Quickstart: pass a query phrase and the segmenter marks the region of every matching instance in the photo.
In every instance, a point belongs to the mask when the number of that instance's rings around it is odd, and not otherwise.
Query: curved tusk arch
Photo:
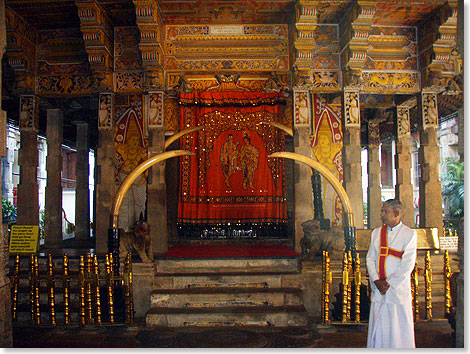
[[[286,126],[276,122],[261,122],[261,124],[263,124],[270,125],[283,131],[289,135],[293,137],[294,136],[292,128]]]
[[[348,226],[354,227],[354,224],[352,214],[352,208],[351,203],[347,194],[344,188],[337,178],[325,167],[318,162],[306,156],[295,153],[287,152],[275,152],[277,153],[270,154],[267,158],[272,158],[276,157],[287,158],[301,162],[306,164],[320,173],[332,186],[337,193],[339,197],[347,215]]]
[[[192,127],[176,133],[167,139],[164,144],[164,150],[166,150],[173,142],[177,140],[183,136],[192,132],[200,130],[204,128],[204,126],[195,126],[197,127]]]
[[[117,229],[118,226],[119,212],[122,202],[127,192],[130,187],[139,176],[149,168],[154,165],[167,159],[179,156],[190,156],[195,154],[191,152],[183,150],[175,150],[161,153],[149,158],[138,165],[124,180],[120,186],[117,192],[113,203],[112,214],[112,228]]]

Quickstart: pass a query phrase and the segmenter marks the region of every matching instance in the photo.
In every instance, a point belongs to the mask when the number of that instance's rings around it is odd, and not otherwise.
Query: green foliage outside
[[[464,215],[464,163],[452,158],[448,158],[443,161],[445,168],[445,172],[441,174],[442,192],[445,205],[448,212],[448,217],[461,219]]]
[[[45,237],[44,233],[45,225],[45,213],[42,209],[42,211],[40,211],[40,215],[39,230],[39,235],[40,239],[44,239]]]
[[[12,224],[16,222],[17,216],[17,209],[11,202],[6,199],[2,197],[2,222],[5,223]]]

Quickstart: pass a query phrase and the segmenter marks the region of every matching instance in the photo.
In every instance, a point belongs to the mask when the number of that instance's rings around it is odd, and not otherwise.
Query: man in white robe
[[[412,308],[412,300],[410,275],[415,266],[417,249],[417,232],[401,223],[401,204],[399,200],[390,199],[383,203],[381,215],[384,226],[373,230],[369,249],[366,260],[372,290],[371,297],[371,304],[367,344],[367,348],[415,348],[414,326]]]

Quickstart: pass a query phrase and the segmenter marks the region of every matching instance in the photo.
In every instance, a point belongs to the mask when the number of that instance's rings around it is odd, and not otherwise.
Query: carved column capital
[[[78,9],[78,15],[80,19],[80,29],[83,35],[85,49],[88,55],[89,64],[94,76],[96,88],[99,92],[104,91],[113,91],[113,76],[112,76],[114,61],[114,32],[112,22],[105,9],[101,6],[99,2],[95,0],[78,0],[75,2]]]

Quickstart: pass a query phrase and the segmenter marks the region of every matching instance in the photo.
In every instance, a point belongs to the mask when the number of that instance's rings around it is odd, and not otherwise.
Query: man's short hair
[[[389,199],[384,202],[384,204],[386,204],[395,211],[395,214],[398,215],[402,210],[402,203],[397,199]]]

